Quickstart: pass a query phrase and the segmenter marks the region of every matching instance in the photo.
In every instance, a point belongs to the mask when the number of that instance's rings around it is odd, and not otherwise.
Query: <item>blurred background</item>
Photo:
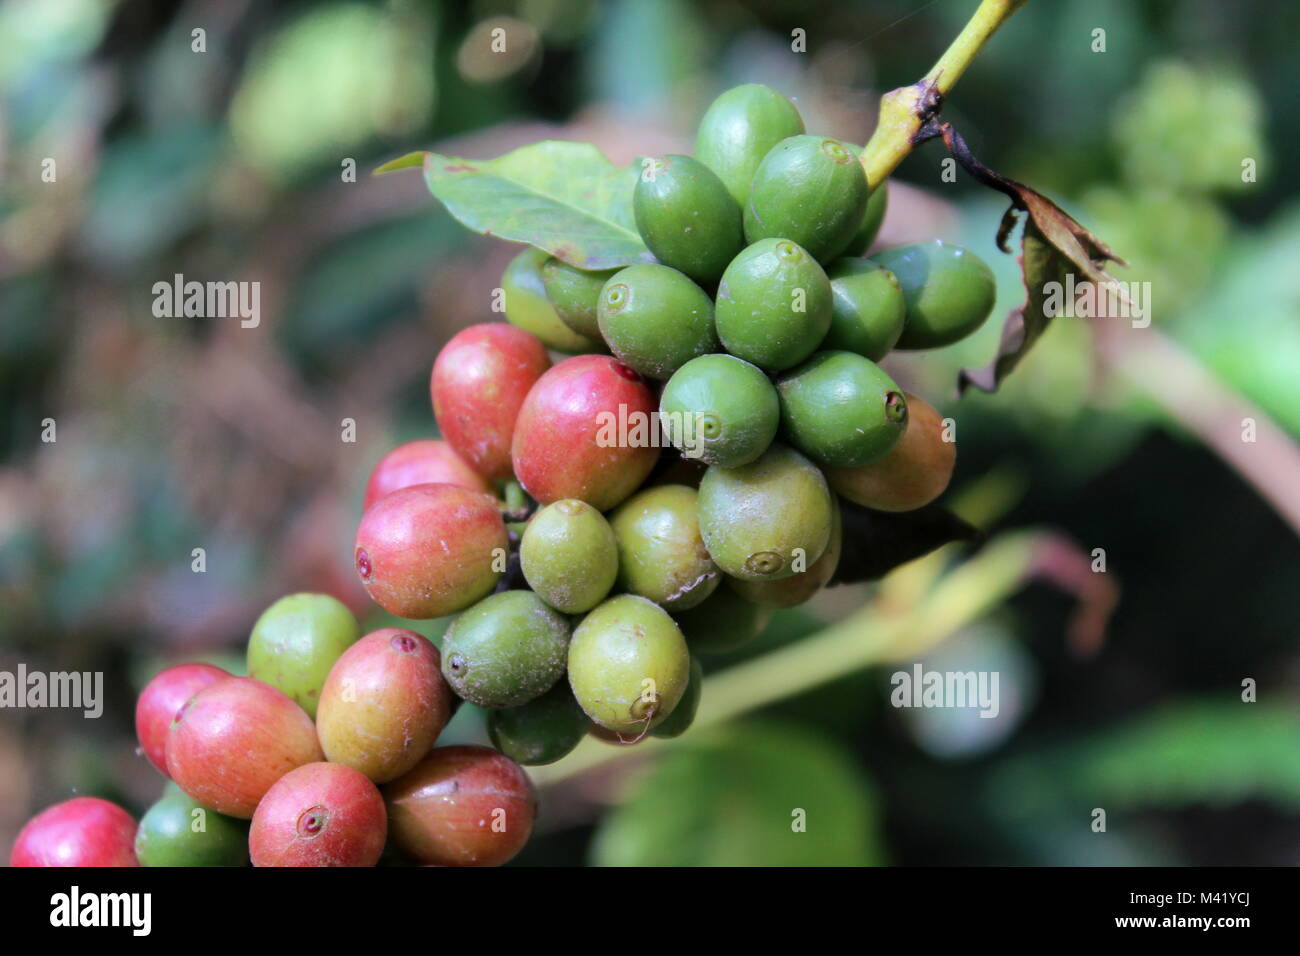
[[[1300,6],[1268,2],[1031,0],[976,59],[944,110],[984,163],[1053,197],[1131,263],[1117,277],[1152,282],[1153,329],[1107,342],[1087,320],[1060,318],[997,395],[955,393],[956,370],[991,359],[1005,313],[1024,298],[1015,261],[992,242],[1005,202],[961,174],[945,183],[939,143],[921,148],[896,171],[880,246],[940,235],[976,249],[999,275],[999,305],[983,331],[957,347],[886,366],[958,422],[958,471],[946,502],[989,532],[983,551],[949,547],[874,584],[840,587],[775,618],[766,635],[733,659],[705,660],[710,676],[784,652],[793,689],[727,702],[738,715],[643,756],[634,747],[543,770],[543,816],[518,864],[1300,864],[1300,482],[1293,444],[1300,431],[1300,139],[1296,80]],[[795,98],[810,130],[864,143],[881,93],[920,78],[976,7],[975,0],[687,0],[529,0],[336,2],[9,0],[0,5],[0,669],[103,671],[107,698],[102,719],[52,709],[0,711],[0,846],[38,809],[78,791],[146,809],[163,783],[134,748],[133,695],[162,665],[199,658],[242,669],[242,645],[259,611],[285,592],[321,590],[346,600],[371,628],[388,623],[362,593],[348,560],[367,471],[396,442],[435,435],[426,380],[437,349],[462,326],[491,319],[490,295],[515,247],[467,233],[431,199],[416,171],[372,179],[374,166],[415,148],[483,159],[543,137],[592,140],[614,161],[690,149],[699,115],[722,89],[762,81]],[[933,669],[998,671],[1001,713],[891,708],[889,674],[920,659]],[[261,322],[154,317],[152,285],[173,277],[261,282]],[[984,596],[983,605],[861,665],[855,650],[828,682],[808,676],[838,647],[860,648],[877,620],[919,621],[943,588]],[[1053,572],[1048,543],[1077,557],[1105,549],[1105,586]],[[1106,634],[1070,629],[1079,599],[1103,607],[1118,594]],[[481,714],[464,707],[447,740],[482,740]],[[789,834],[792,808],[807,810],[808,832]],[[1241,442],[1242,418],[1260,423],[1258,442]],[[507,52],[489,52],[493,28],[506,29]],[[1094,807],[1107,810],[1106,833],[1092,831]],[[341,441],[343,419],[356,421],[356,442]],[[1242,703],[1244,680],[1256,681],[1258,701]],[[1256,160],[1257,181],[1243,182],[1244,158]],[[814,644],[837,621],[836,644]],[[445,622],[416,625],[435,639]]]

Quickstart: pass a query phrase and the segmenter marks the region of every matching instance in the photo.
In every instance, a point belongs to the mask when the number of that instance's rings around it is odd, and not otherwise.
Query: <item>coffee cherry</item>
[[[533,515],[523,533],[519,550],[522,572],[530,588],[550,606],[566,614],[585,613],[603,600],[616,581],[618,572],[618,550],[614,532],[600,512],[585,502],[575,499],[564,499],[545,506]]]
[[[649,444],[648,426],[657,407],[653,394],[632,368],[607,356],[580,356],[564,360],[542,376],[526,398],[517,420],[513,448],[514,473],[522,486],[538,503],[547,504],[567,498],[578,498],[605,512],[630,495],[653,469],[659,450]],[[620,423],[626,421],[629,431],[621,435]]]
[[[413,441],[400,445],[389,452],[378,462],[371,474],[364,493],[363,511],[380,498],[397,490],[419,484],[442,483],[456,485],[474,491],[491,494],[493,490],[491,483],[476,472],[444,441],[431,439]],[[503,324],[502,328],[519,331]]]
[[[378,863],[386,842],[387,820],[384,800],[373,782],[355,769],[335,763],[314,763],[297,768],[280,779],[264,796],[254,814],[247,844],[255,867],[372,867]]]
[[[342,653],[360,637],[360,628],[350,609],[330,595],[303,593],[281,598],[264,611],[253,628],[247,650],[248,675],[284,692],[314,719],[321,688],[331,668]]]
[[[783,139],[804,133],[804,123],[793,103],[785,96],[769,87],[756,84],[747,84],[727,90],[713,101],[700,123],[695,148],[695,156],[718,175],[741,208],[746,202],[754,174],[765,155]]]
[[[136,821],[122,808],[108,801],[91,797],[79,797],[51,806],[27,822],[17,836],[8,862],[11,867],[133,867],[138,865],[134,850],[134,841],[137,828]]]
[[[650,735],[661,738],[674,738],[680,736],[687,731],[694,721],[701,698],[704,677],[702,668],[697,658],[691,657],[689,680],[681,698],[671,714],[650,731]]]
[[[832,498],[822,474],[811,462],[789,447],[775,443],[755,463],[731,469],[711,467],[705,475],[699,491],[699,519],[703,541],[718,567],[728,575],[747,580],[774,580],[794,575],[796,561],[815,562],[824,552],[830,540],[833,511]]]
[[[324,759],[312,721],[303,710],[281,691],[252,678],[230,677],[201,690],[185,705],[169,730],[166,746],[168,772],[186,794],[203,806],[240,819],[250,819],[260,799],[280,777],[296,767]]]
[[[839,350],[857,353],[875,362],[880,361],[894,347],[902,333],[906,312],[906,305],[899,282],[892,273],[871,260],[844,258],[835,261],[827,270],[833,297],[831,327],[821,346],[822,350]]]
[[[606,601],[587,615],[574,633],[569,649],[568,676],[575,698],[591,720],[621,735],[636,736],[665,719],[678,703],[689,679],[689,654],[682,634],[667,612],[649,600],[635,595],[622,595]]]
[[[688,609],[699,604],[715,590],[720,582],[719,572],[700,538],[696,490],[682,485],[663,485],[642,490],[627,500],[611,515],[610,522],[618,543],[618,582],[624,590],[649,599],[671,611]]]
[[[511,759],[488,748],[473,745],[437,748],[407,774],[386,786],[383,792],[388,807],[390,835],[398,849],[420,863],[443,866],[498,866],[512,859],[526,843],[531,833],[537,806],[536,792],[524,771]]]
[[[442,674],[460,697],[479,706],[494,709],[519,706],[547,692],[564,673],[570,634],[569,621],[530,591],[516,590],[494,594],[465,611],[446,632],[443,642]]]
[[[434,364],[430,385],[433,410],[443,436],[459,456],[475,471],[486,479],[503,480],[511,476],[510,448],[517,415],[528,391],[551,365],[541,340],[520,329],[500,323],[485,323],[468,327],[455,335],[440,352]],[[434,479],[429,483],[469,484],[444,478]]]
[[[135,840],[135,852],[141,867],[240,867],[248,864],[248,823],[205,808],[171,782],[162,796],[142,817]]]
[[[786,239],[763,239],[746,248],[727,267],[719,287],[715,311],[717,333],[727,351],[766,370],[779,371],[794,366],[809,356],[824,338],[830,326],[832,307],[831,283],[819,263],[796,243]]]
[[[807,135],[791,136],[773,147],[756,169],[744,210],[744,230],[747,243],[771,238],[788,239],[798,244],[820,262],[827,262],[841,254],[855,237],[865,218],[869,189],[865,173],[851,147],[837,139]]]
[[[758,637],[766,628],[772,617],[772,610],[743,599],[732,587],[719,587],[712,596],[696,608],[675,615],[675,619],[682,631],[692,653],[725,653],[740,649]]]
[[[843,255],[853,257],[864,256],[878,234],[887,210],[888,194],[887,181],[874,188],[869,195],[863,221],[854,237],[844,251]]]
[[[692,359],[673,374],[661,394],[660,411],[674,445],[684,456],[712,465],[733,467],[754,461],[771,444],[779,426],[779,401],[770,381],[758,367],[731,355],[713,354]]]
[[[135,714],[135,729],[142,749],[149,762],[167,776],[165,749],[167,734],[172,722],[187,701],[202,689],[232,675],[222,668],[202,663],[190,663],[167,668],[150,680],[137,699]]]
[[[939,348],[953,343],[975,332],[986,320],[992,309],[996,297],[995,281],[991,270],[979,257],[961,247],[937,239],[883,250],[870,257],[895,274],[899,280],[907,306],[904,328],[896,348],[908,350]]]
[[[323,689],[317,717],[317,728],[324,753],[329,761],[346,765],[379,783],[394,779],[416,765],[430,750],[450,718],[452,694],[442,676],[439,651],[425,637],[406,629],[386,628],[368,634],[346,651],[331,671]]]
[[[643,172],[634,189],[633,206],[637,228],[646,245],[660,263],[682,272],[697,282],[708,284],[716,281],[731,260],[744,246],[741,208],[720,178],[702,162],[687,156],[671,155],[652,161],[653,166]]]
[[[904,393],[908,404],[908,424],[900,440],[882,457],[866,465],[853,468],[827,468],[826,475],[830,486],[848,500],[873,509],[892,512],[907,511],[922,507],[939,497],[947,487],[955,468],[956,442],[946,440],[946,426],[938,411],[922,399],[909,393]]]
[[[599,341],[600,335],[597,319],[597,308],[601,291],[608,280],[617,270],[588,271],[579,269],[554,257],[548,257],[541,266],[541,275],[547,297],[560,319],[573,331],[594,341]]]
[[[429,619],[454,613],[490,594],[503,572],[509,542],[498,504],[489,496],[447,484],[426,484],[403,489],[378,500],[363,516],[355,538],[355,564],[362,582],[372,599],[391,614],[408,619]]]
[[[749,581],[729,578],[728,583],[733,590],[746,601],[761,606],[773,608],[790,608],[806,603],[824,588],[834,574],[840,559],[842,548],[842,524],[838,502],[832,494],[833,512],[830,541],[824,553],[807,568],[788,577],[777,580],[759,580]]]
[[[548,298],[540,269],[549,256],[543,251],[530,246],[514,258],[503,273],[501,281],[506,317],[511,324],[535,336],[549,349],[570,354],[603,351],[603,346],[599,339],[579,334],[563,322]]]
[[[784,436],[797,448],[818,463],[841,466],[863,465],[882,456],[900,440],[907,424],[907,404],[901,390],[887,374],[871,361],[853,352],[818,352],[809,361],[785,374],[777,382]]]
[[[707,294],[686,275],[665,265],[643,264],[628,267],[616,273],[602,290],[598,308],[600,330],[615,355],[638,372],[651,378],[666,379],[690,359],[717,350],[718,342],[714,326],[713,305]]]
[[[616,746],[630,746],[638,744],[650,739],[650,735],[640,730],[629,736],[608,729],[598,724],[588,721],[588,735],[604,743]]]
[[[545,694],[518,707],[491,711],[488,716],[487,729],[493,745],[508,757],[525,766],[552,764],[570,753],[586,734],[591,723],[575,699],[567,681],[561,680]]]

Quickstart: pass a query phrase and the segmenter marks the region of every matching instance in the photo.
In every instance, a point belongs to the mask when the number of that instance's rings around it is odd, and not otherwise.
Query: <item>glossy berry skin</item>
[[[550,606],[566,614],[585,613],[603,600],[615,583],[618,573],[618,550],[616,538],[605,517],[591,505],[576,499],[563,499],[541,508],[533,515],[523,533],[519,550],[522,572],[530,588]]]
[[[634,188],[633,205],[636,224],[642,239],[659,262],[682,272],[697,282],[709,284],[717,280],[731,260],[744,246],[741,208],[720,178],[704,164],[688,156],[669,155],[648,163]]]
[[[849,145],[831,138],[799,134],[782,141],[767,154],[755,172],[744,211],[744,231],[748,243],[770,238],[793,240],[820,262],[828,262],[841,254],[856,235],[864,220],[869,192],[865,171]]]
[[[396,778],[418,763],[431,749],[451,716],[452,693],[441,675],[441,658],[438,649],[421,635],[403,628],[383,628],[362,638],[342,656],[331,671],[323,689],[317,717],[317,729],[326,759],[334,763],[346,765],[379,784]]]
[[[252,631],[247,648],[248,675],[283,691],[314,719],[321,689],[331,668],[340,655],[361,636],[360,627],[351,611],[337,599],[325,594],[302,593],[286,596],[273,603],[259,618]]]
[[[541,266],[541,276],[547,297],[559,318],[572,330],[594,341],[599,341],[600,335],[597,319],[598,302],[601,291],[608,280],[617,270],[588,271],[579,269],[554,257],[548,257]]]
[[[518,707],[491,711],[488,716],[487,729],[493,745],[504,754],[525,767],[554,763],[572,751],[587,733],[591,723],[576,701],[566,680],[561,680],[545,694]]]
[[[608,356],[577,356],[557,364],[540,379],[526,398],[517,422],[513,448],[514,471],[521,485],[538,503],[547,504],[567,498],[583,500],[602,512],[614,507],[638,487],[655,465],[659,449],[648,444],[649,423],[657,407],[653,394],[634,369]],[[620,421],[625,419],[630,430],[620,435]],[[637,421],[647,422],[642,432],[635,431]]]
[[[528,841],[536,814],[537,796],[529,778],[519,765],[502,754],[479,745],[437,748],[407,774],[384,787],[391,838],[399,850],[422,864],[444,866],[500,866],[515,856]]]
[[[363,510],[367,509],[378,499],[397,490],[419,484],[440,483],[451,484],[487,494],[494,492],[491,483],[471,468],[445,441],[427,439],[403,443],[387,453],[377,464],[371,474],[364,493]],[[507,325],[499,328],[513,329]]]
[[[746,84],[728,90],[715,99],[701,120],[695,146],[695,157],[718,175],[739,206],[745,206],[754,174],[766,154],[781,141],[804,132],[804,124],[795,105],[785,96],[772,88],[757,84]]]
[[[718,349],[718,341],[714,325],[713,304],[708,295],[686,275],[665,265],[642,264],[628,267],[612,276],[602,291],[598,308],[600,330],[614,355],[641,374],[651,378],[665,379],[689,360]]]
[[[956,443],[949,440],[944,420],[931,405],[915,395],[904,393],[908,403],[909,417],[907,427],[898,443],[885,455],[869,464],[854,468],[827,468],[826,475],[830,486],[847,500],[876,510],[892,512],[910,511],[928,504],[939,497],[947,487],[955,467]]]
[[[370,597],[388,612],[406,619],[426,619],[449,615],[471,605],[492,591],[505,569],[504,561],[509,541],[497,501],[486,495],[444,483],[408,487],[380,499],[364,514],[355,538],[354,559],[358,574]]]
[[[820,470],[797,451],[776,442],[760,459],[749,465],[731,469],[711,467],[701,482],[699,508],[701,535],[714,561],[728,575],[747,580],[775,580],[793,575],[800,559],[808,565],[820,558],[830,541],[833,512],[832,497]]]
[[[171,782],[162,796],[142,817],[135,840],[135,851],[141,867],[242,867],[248,864],[248,823],[203,807]]]
[[[679,737],[688,730],[694,721],[701,699],[704,676],[701,664],[697,658],[692,656],[688,682],[681,698],[671,714],[649,732],[651,736],[668,739]]]
[[[587,615],[575,631],[569,649],[568,676],[575,698],[592,721],[621,735],[636,736],[665,719],[679,702],[689,678],[689,655],[684,638],[668,613],[652,602],[636,595],[620,595],[603,603]]]
[[[906,305],[898,279],[888,270],[871,260],[852,258],[835,260],[827,269],[833,297],[830,329],[821,346],[822,350],[838,350],[854,352],[874,362],[878,362],[893,349],[902,333],[906,312]]]
[[[619,585],[623,590],[646,598],[671,611],[684,610],[698,605],[714,591],[720,582],[720,575],[700,536],[696,490],[684,485],[669,484],[643,489],[624,502],[611,516],[610,523],[618,543]]]
[[[300,767],[281,778],[265,795],[253,816],[248,845],[254,867],[370,867],[378,864],[387,836],[387,815],[383,799],[375,783],[354,769],[336,763],[314,763]]]
[[[733,467],[751,462],[763,453],[777,434],[780,415],[778,398],[770,380],[758,367],[731,355],[714,354],[698,357],[685,364],[670,378],[660,397],[660,410],[674,445],[684,456],[711,465]]]
[[[50,807],[28,821],[19,833],[8,861],[11,867],[133,867],[138,865],[134,850],[134,843],[137,827],[136,821],[122,808],[108,801],[92,797],[77,797]]]
[[[732,587],[719,587],[711,597],[696,608],[674,615],[692,653],[719,654],[738,650],[751,642],[765,630],[772,617],[773,610],[746,600]]]
[[[512,260],[502,275],[501,286],[505,298],[504,306],[507,319],[511,324],[533,335],[547,348],[570,354],[604,351],[600,340],[576,332],[562,320],[547,296],[541,270],[548,257],[547,253],[530,246]]]
[[[728,352],[768,371],[780,371],[798,364],[812,354],[830,329],[832,302],[830,282],[821,266],[802,248],[788,239],[763,239],[746,248],[728,266],[719,285],[715,315],[718,336]]]
[[[546,692],[562,677],[566,663],[570,631],[569,620],[530,591],[516,590],[496,593],[464,612],[445,633],[442,650],[442,673],[457,695],[481,707],[496,709],[522,705]]]
[[[825,587],[837,569],[842,551],[842,526],[839,505],[832,494],[833,511],[831,537],[825,552],[802,571],[778,580],[762,580],[750,581],[728,578],[728,584],[745,601],[768,608],[790,608],[806,603]]]
[[[472,470],[489,480],[507,479],[511,474],[510,449],[516,417],[528,391],[551,365],[542,341],[525,331],[503,323],[483,323],[460,331],[442,348],[434,364],[430,386],[434,414],[446,442]],[[465,481],[448,481],[445,476],[438,481],[470,487]]]
[[[186,794],[203,806],[240,819],[250,819],[260,799],[281,776],[301,765],[324,759],[312,721],[301,708],[280,691],[252,678],[230,677],[201,691],[184,707],[169,731],[166,748],[168,772]]]
[[[854,257],[865,255],[878,234],[887,212],[888,198],[887,181],[874,188],[869,195],[863,221],[856,234],[844,251],[842,255]]]
[[[902,392],[890,376],[871,361],[854,352],[818,352],[809,361],[785,374],[777,382],[784,435],[791,444],[820,464],[840,466],[863,465],[884,455],[900,440],[907,425],[907,402]]]
[[[931,240],[883,250],[870,257],[895,274],[900,282],[907,308],[906,322],[896,348],[907,350],[939,348],[963,339],[980,328],[992,310],[996,293],[994,277],[988,266],[976,255],[961,247],[939,240]]]
[[[223,668],[201,663],[189,663],[167,668],[150,680],[137,699],[135,714],[135,728],[141,748],[150,763],[167,776],[165,748],[168,730],[179,712],[192,696],[208,686],[231,676]]]

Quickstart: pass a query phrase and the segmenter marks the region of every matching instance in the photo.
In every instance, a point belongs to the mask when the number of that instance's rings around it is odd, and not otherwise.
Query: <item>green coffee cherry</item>
[[[579,269],[554,257],[547,257],[541,267],[541,276],[546,296],[560,320],[573,331],[594,341],[598,341],[600,337],[597,316],[599,295],[605,283],[617,270],[588,271]]]
[[[633,206],[637,227],[644,242],[660,263],[678,270],[697,282],[709,284],[717,280],[731,260],[745,245],[740,207],[715,173],[699,161],[687,156],[671,155],[650,162],[634,187]]]
[[[754,175],[744,213],[745,238],[750,244],[766,238],[785,238],[797,243],[820,262],[827,262],[841,254],[856,235],[865,218],[869,191],[865,173],[849,145],[838,140],[802,134],[782,141],[765,156]]]
[[[818,346],[830,328],[832,305],[830,282],[821,266],[799,244],[787,239],[764,239],[746,248],[728,266],[719,285],[716,307],[717,333],[727,351],[766,370],[779,371],[794,366],[809,356]]]
[[[856,257],[865,255],[878,234],[887,210],[888,198],[887,181],[874,188],[869,195],[863,221],[856,234],[844,251],[843,256]]]
[[[676,371],[665,386],[660,399],[661,418],[674,446],[687,458],[725,467],[734,467],[754,461],[771,444],[779,425],[779,402],[771,382],[758,367],[726,353],[696,357]]]
[[[765,155],[782,140],[803,133],[805,128],[797,109],[787,97],[769,87],[756,84],[747,84],[727,90],[713,101],[701,121],[696,139],[695,156],[718,175],[740,207],[745,205],[754,174]]]
[[[669,716],[650,731],[650,735],[661,738],[674,738],[680,736],[687,731],[694,721],[702,695],[702,688],[704,677],[702,667],[697,658],[691,657],[689,680],[683,695]]]
[[[534,514],[523,533],[519,550],[522,571],[529,586],[549,605],[566,614],[585,613],[603,600],[615,583],[618,572],[618,550],[614,533],[603,515],[590,504],[576,499],[562,499],[542,508]]]
[[[689,681],[690,657],[683,635],[666,611],[647,599],[633,595],[620,595],[596,607],[578,626],[569,647],[568,676],[575,697],[591,721],[620,735],[637,736],[664,720],[679,702]]]
[[[494,747],[519,764],[533,766],[553,763],[570,753],[587,733],[591,723],[575,699],[567,681],[561,680],[545,694],[518,707],[488,712],[487,731]]]
[[[600,330],[615,356],[646,377],[665,379],[692,358],[717,350],[718,341],[714,325],[713,303],[705,292],[683,273],[664,265],[644,264],[627,267],[612,276],[602,290],[598,310]]]
[[[748,603],[768,608],[791,608],[807,602],[826,586],[838,566],[842,550],[842,525],[838,500],[832,494],[833,514],[830,541],[823,555],[804,570],[789,577],[774,581],[744,581],[728,577],[729,588]]]
[[[248,675],[283,691],[314,719],[321,689],[330,670],[339,656],[361,636],[358,622],[349,609],[335,598],[324,594],[302,593],[284,597],[274,603],[260,616],[251,633],[247,650]]]
[[[736,580],[728,578],[733,587],[720,587],[712,596],[696,608],[674,615],[692,653],[727,653],[744,647],[760,635],[766,628],[772,617],[772,608],[756,604],[742,597],[734,588]]]
[[[543,251],[530,246],[515,257],[505,269],[501,281],[506,319],[512,324],[533,334],[548,348],[571,354],[605,351],[602,344],[597,338],[580,335],[562,321],[547,296],[540,267],[550,257]]]
[[[975,332],[987,318],[993,307],[996,293],[994,277],[988,266],[978,256],[963,248],[937,239],[883,250],[870,258],[894,273],[899,280],[907,307],[904,328],[896,348],[910,350],[939,348],[953,343]]]
[[[876,362],[880,361],[896,344],[903,331],[906,306],[899,281],[889,270],[868,259],[844,258],[834,261],[827,270],[833,297],[831,327],[820,348],[854,352]]]
[[[626,591],[649,599],[671,611],[688,609],[702,603],[720,584],[719,573],[700,536],[696,490],[685,485],[671,484],[652,487],[634,494],[611,515],[610,522],[618,543],[619,584]]]
[[[249,864],[248,840],[249,822],[230,817],[204,807],[187,795],[175,784],[169,782],[162,796],[141,818],[135,841],[135,852],[141,867],[241,867]]]
[[[793,575],[799,565],[807,566],[822,556],[830,540],[833,514],[832,498],[821,471],[797,451],[776,442],[755,463],[735,468],[710,467],[702,480],[699,495],[699,513],[702,538],[716,564],[728,575],[746,580],[775,580]]]
[[[884,455],[900,440],[907,425],[907,403],[901,389],[883,370],[863,356],[844,351],[818,352],[809,361],[782,376],[776,383],[781,405],[783,433],[788,441],[819,464],[846,467],[864,465]]]
[[[520,706],[551,689],[564,672],[571,627],[567,619],[530,591],[506,591],[489,596],[460,615],[445,634],[442,649],[442,673],[457,695],[479,706],[493,709]]]

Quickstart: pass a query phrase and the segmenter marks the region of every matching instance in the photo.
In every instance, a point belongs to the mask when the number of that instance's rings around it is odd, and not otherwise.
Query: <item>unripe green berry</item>
[[[548,691],[564,673],[571,627],[567,619],[530,591],[506,591],[489,596],[460,615],[444,635],[441,671],[457,695],[479,706],[495,709],[522,705]]]
[[[549,605],[566,614],[584,613],[597,605],[608,593],[617,578],[619,563],[617,544],[614,533],[604,516],[591,505],[576,499],[564,499],[543,507],[533,515],[523,533],[519,550],[522,571],[529,586]]]

